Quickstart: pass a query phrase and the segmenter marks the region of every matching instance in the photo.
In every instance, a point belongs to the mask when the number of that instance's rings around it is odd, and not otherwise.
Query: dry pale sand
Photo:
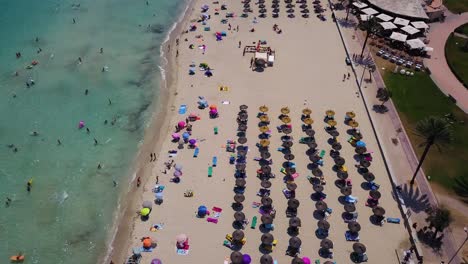
[[[290,238],[287,233],[288,221],[284,213],[288,203],[281,190],[285,187],[279,170],[284,162],[283,155],[275,149],[281,146],[280,134],[274,128],[282,122],[277,118],[282,106],[290,106],[295,142],[302,136],[300,116],[304,107],[312,108],[318,148],[329,152],[328,135],[324,130],[324,114],[327,109],[335,110],[338,123],[339,139],[344,146],[341,152],[346,161],[353,184],[353,195],[359,198],[357,206],[362,230],[360,234],[361,240],[367,247],[369,263],[396,263],[395,250],[402,251],[402,245],[408,246],[408,235],[403,225],[391,224],[376,226],[368,221],[373,211],[364,205],[369,193],[360,187],[363,180],[354,167],[354,149],[347,143],[346,126],[343,122],[346,111],[354,111],[369,149],[375,151],[371,169],[381,187],[382,196],[380,203],[386,210],[388,217],[401,217],[397,204],[392,197],[390,183],[361,99],[357,97],[356,83],[352,78],[343,82],[343,74],[350,72],[344,61],[345,53],[335,25],[331,20],[329,10],[325,14],[329,21],[321,22],[312,14],[310,19],[299,17],[292,19],[286,17],[284,2],[281,2],[281,18],[271,18],[271,7],[267,6],[269,17],[264,19],[258,18],[259,24],[252,24],[253,17],[228,19],[234,29],[239,24],[240,32],[228,32],[228,36],[218,43],[213,35],[214,31],[227,31],[228,25],[219,23],[227,11],[221,11],[220,17],[213,15],[213,3],[209,12],[212,16],[208,23],[212,32],[197,31],[180,35],[176,91],[177,95],[171,113],[172,126],[186,117],[177,114],[178,105],[187,103],[188,111],[200,114],[201,120],[193,123],[193,137],[204,140],[199,143],[200,153],[198,158],[192,158],[193,150],[182,149],[174,159],[177,164],[183,165],[182,181],[178,184],[171,183],[172,170],[166,175],[161,173],[169,149],[177,149],[177,145],[171,142],[170,133],[166,135],[159,157],[145,186],[142,200],[153,200],[154,196],[151,190],[155,183],[155,177],[159,175],[160,184],[166,185],[163,205],[155,205],[148,221],[143,222],[137,217],[131,240],[132,246],[141,246],[140,237],[149,236],[158,241],[157,248],[151,253],[143,253],[143,263],[149,263],[155,256],[165,263],[222,263],[232,251],[222,245],[225,235],[234,231],[232,225],[234,211],[231,207],[234,194],[234,167],[228,164],[229,153],[222,147],[228,139],[236,139],[236,116],[241,104],[248,105],[249,118],[247,136],[250,149],[248,154],[246,198],[243,211],[249,220],[260,214],[250,206],[253,201],[261,201],[256,194],[261,184],[256,176],[257,164],[252,158],[260,155],[255,145],[258,141],[257,115],[259,106],[266,104],[270,109],[272,134],[270,147],[273,161],[272,167],[278,178],[272,180],[271,196],[278,214],[274,220],[275,230],[271,232],[279,242],[271,255],[281,263],[290,263],[291,257],[284,255]],[[325,261],[318,256],[320,241],[315,235],[317,221],[313,215],[315,208],[310,196],[313,192],[311,185],[305,177],[311,174],[307,167],[306,145],[296,143],[292,149],[300,176],[296,181],[299,187],[295,193],[301,203],[297,215],[303,220],[299,236],[302,240],[302,256]],[[331,226],[329,239],[334,242],[334,262],[339,263],[349,263],[353,243],[345,240],[344,236],[347,226],[341,218],[343,207],[338,200],[341,191],[333,184],[337,174],[332,171],[333,159],[327,154],[322,169],[328,182],[324,192],[328,195],[326,202],[333,212],[329,220]],[[253,72],[249,67],[251,54],[242,55],[242,49],[238,48],[238,42],[242,40],[242,46],[260,39],[268,41],[269,46],[276,51],[275,67],[266,68],[264,72]],[[240,252],[251,254],[254,263],[258,263],[261,254],[259,250],[261,232],[257,229],[245,228],[247,242]],[[221,207],[223,211],[218,224],[213,224],[194,216],[198,205]],[[205,96],[209,103],[219,105],[220,117],[216,119],[208,119],[208,110],[200,110],[195,106],[199,95]],[[190,239],[190,253],[186,256],[177,255],[175,249],[175,236],[181,233],[187,234]],[[208,79],[199,71],[193,76],[188,76],[188,67],[193,62],[197,63],[206,62],[214,69],[214,76]],[[197,0],[193,11],[185,20],[184,28],[188,27],[189,21],[199,15],[199,7],[207,1]],[[218,156],[218,164],[211,178],[207,177],[207,171],[213,156]],[[227,2],[229,12],[241,13],[241,1]],[[187,47],[192,43],[198,45],[203,43],[208,46],[204,56],[199,48],[191,50]],[[154,232],[149,232],[150,226],[164,222],[164,229]],[[185,189],[194,189],[195,197],[184,198]],[[274,33],[272,27],[275,22],[283,31],[282,35]],[[229,92],[222,92],[217,89],[221,84],[230,87]],[[195,41],[195,35],[203,34],[203,41]],[[214,126],[219,126],[219,135],[213,135]],[[175,56],[175,42],[171,46],[171,54]],[[227,106],[220,103],[224,100],[230,101]],[[248,32],[255,25],[255,33]],[[254,11],[257,15],[258,8],[254,5]]]

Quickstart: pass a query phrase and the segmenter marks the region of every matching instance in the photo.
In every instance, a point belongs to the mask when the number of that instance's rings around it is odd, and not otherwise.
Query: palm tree
[[[384,88],[379,88],[377,92],[377,96],[376,97],[382,102],[381,107],[390,99],[392,95],[391,91],[388,90]]]
[[[460,175],[454,178],[454,184],[453,188],[456,193],[462,198],[464,202],[468,202],[468,180],[465,175]]]
[[[377,33],[378,27],[377,19],[373,16],[369,16],[368,20],[365,24],[366,32],[367,33],[366,36],[363,46],[362,51],[360,56],[362,57],[367,43],[368,39],[371,34],[373,34]]]
[[[434,240],[437,236],[438,232],[442,232],[444,229],[448,227],[453,220],[451,216],[451,214],[449,210],[443,207],[433,207],[428,213],[428,217],[425,219],[427,223],[429,223],[430,227],[436,228],[435,229],[435,231],[433,235]]]
[[[437,117],[432,116],[425,119],[419,121],[416,126],[416,133],[414,133],[424,139],[424,142],[419,146],[425,146],[425,148],[410,183],[413,185],[417,174],[419,171],[430,149],[433,145],[437,146],[437,147],[440,152],[441,147],[451,142],[452,138],[452,130],[449,123],[444,119]]]

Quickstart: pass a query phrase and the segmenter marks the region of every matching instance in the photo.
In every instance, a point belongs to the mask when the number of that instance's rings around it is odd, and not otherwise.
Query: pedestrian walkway
[[[418,163],[418,159],[407,136],[393,102],[390,100],[386,104],[389,110],[386,114],[379,114],[371,110],[369,110],[369,115],[375,128],[376,136],[378,140],[388,167],[389,175],[396,186],[401,186],[404,191],[399,195],[399,199],[405,214],[409,220],[408,224],[417,223],[421,226],[425,224],[426,214],[423,209],[429,204],[436,205],[438,202],[425,176],[423,170],[417,175],[415,185],[411,188],[409,181]],[[442,260],[447,262],[448,260],[456,251],[452,233],[447,230],[444,233],[441,255],[437,254],[433,250],[419,242],[416,235],[416,231],[409,227],[408,228],[418,247],[422,248],[425,263],[438,263]],[[377,88],[386,87],[378,70],[373,73],[373,83],[363,83],[360,89],[365,103],[368,109],[371,109],[374,104],[381,104],[376,97]],[[352,53],[360,54],[364,40],[354,28],[344,28],[340,27],[346,47],[351,56]],[[358,84],[363,72],[363,67],[355,67],[356,80]],[[342,18],[346,17],[345,11],[338,11],[336,14],[337,18]],[[460,263],[459,258],[457,256],[452,263]],[[398,144],[394,144],[392,139],[397,139]],[[366,48],[365,55],[370,52]]]
[[[468,23],[468,13],[464,13],[460,15],[454,14],[447,11],[446,14],[447,16],[444,23],[432,23],[429,31],[428,38],[430,41],[429,46],[434,48],[430,58],[424,60],[424,64],[431,70],[431,77],[444,94],[450,95],[456,99],[458,106],[466,113],[468,113],[468,89],[464,87],[462,83],[458,80],[451,70],[445,58],[445,43],[451,33],[458,27],[463,24]]]

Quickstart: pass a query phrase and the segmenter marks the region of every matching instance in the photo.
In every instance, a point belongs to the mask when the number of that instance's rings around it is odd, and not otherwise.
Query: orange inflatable
[[[17,256],[12,256],[10,257],[10,261],[13,263],[20,263],[24,261],[25,260],[25,256],[23,255],[15,255]]]
[[[34,66],[36,65],[39,64],[39,62],[35,60],[34,60],[30,63]]]

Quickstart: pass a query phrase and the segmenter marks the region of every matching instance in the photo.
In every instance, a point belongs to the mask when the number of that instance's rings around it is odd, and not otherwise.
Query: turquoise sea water
[[[26,263],[96,263],[97,258],[105,254],[119,195],[128,186],[131,164],[143,137],[143,132],[153,108],[152,102],[158,91],[160,45],[184,7],[185,0],[147,0],[118,0],[0,0],[0,263],[8,263],[8,257],[20,251],[26,253]],[[26,189],[26,182],[33,177],[33,185],[30,194]],[[31,69],[24,68],[35,59],[40,63]],[[82,119],[90,130],[76,128]],[[4,204],[7,197],[13,199],[9,207]],[[32,79],[35,84],[29,88],[25,84]],[[21,59],[14,55],[21,51]],[[108,67],[106,72],[102,72],[103,67]],[[38,136],[30,135],[35,130]],[[83,63],[77,63],[80,56]],[[94,138],[99,142],[94,146]]]

